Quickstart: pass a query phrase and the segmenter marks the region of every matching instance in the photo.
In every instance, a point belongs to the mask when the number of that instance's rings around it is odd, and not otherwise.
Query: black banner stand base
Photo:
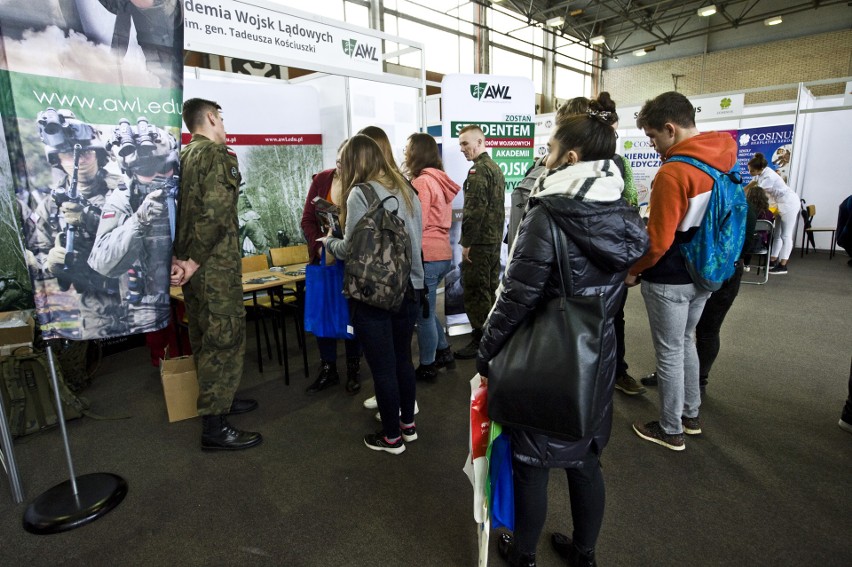
[[[70,479],[51,488],[39,496],[27,507],[23,519],[23,526],[26,531],[36,534],[47,534],[58,533],[74,529],[87,524],[106,514],[118,505],[126,496],[128,489],[126,481],[120,476],[110,473],[94,473],[76,477],[77,492],[75,496]]]

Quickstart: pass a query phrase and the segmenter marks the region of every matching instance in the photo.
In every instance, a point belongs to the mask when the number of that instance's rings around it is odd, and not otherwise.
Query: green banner
[[[2,71],[8,75],[14,106],[10,109],[8,97],[3,97],[4,108],[0,108],[0,112],[6,115],[23,119],[35,119],[38,113],[49,107],[71,110],[81,121],[98,124],[117,124],[122,117],[134,120],[143,115],[151,122],[161,126],[180,127],[182,98],[181,89],[148,88],[135,86],[99,83]]]
[[[482,130],[486,139],[492,139],[533,138],[534,127],[535,123],[521,122],[477,122],[453,121],[451,124],[451,138],[459,138],[459,131],[464,127],[470,124],[477,124]]]

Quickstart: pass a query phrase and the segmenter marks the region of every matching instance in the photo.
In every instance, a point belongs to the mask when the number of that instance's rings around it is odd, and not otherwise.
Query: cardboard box
[[[0,312],[0,345],[14,345],[31,344],[33,340],[35,323],[28,311],[12,311],[8,312]]]
[[[161,379],[169,422],[174,422],[191,418],[197,417],[197,402],[199,391],[194,361],[194,357],[188,356],[169,358],[167,349],[165,356],[161,361],[160,366]]]

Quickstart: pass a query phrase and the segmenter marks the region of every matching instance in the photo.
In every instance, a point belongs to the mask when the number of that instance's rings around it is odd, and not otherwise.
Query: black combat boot
[[[201,440],[201,447],[203,451],[222,450],[238,450],[250,448],[262,443],[262,437],[260,433],[243,431],[237,429],[230,425],[225,415],[204,415],[202,419],[203,428]]]
[[[536,557],[535,553],[523,554],[517,551],[513,538],[510,534],[505,533],[501,533],[498,540],[498,552],[501,557],[506,560],[511,567],[536,567]]]
[[[443,349],[439,349],[436,351],[435,364],[437,368],[446,368],[447,370],[454,369],[456,365],[454,356],[450,347]]]
[[[360,357],[349,357],[347,360],[347,382],[345,387],[346,391],[349,395],[354,395],[359,392],[361,387],[360,380],[360,365],[361,361]]]
[[[234,397],[232,401],[231,407],[226,415],[234,415],[254,411],[258,406],[257,401],[252,399],[243,399]]]
[[[419,365],[415,372],[416,380],[423,381],[434,381],[437,377],[438,369],[436,363],[425,365],[423,364]]]
[[[340,380],[337,371],[335,362],[330,362],[322,361],[320,372],[317,378],[306,390],[306,394],[314,394],[333,385],[338,384]]]
[[[560,556],[564,558],[571,567],[596,567],[596,563],[594,551],[587,553],[581,552],[569,537],[560,533],[553,533],[551,536],[551,543],[554,549]]]
[[[471,341],[464,347],[454,353],[455,358],[458,359],[467,360],[476,358],[478,351],[480,341],[482,337],[482,331],[479,329],[473,329],[471,333]]]

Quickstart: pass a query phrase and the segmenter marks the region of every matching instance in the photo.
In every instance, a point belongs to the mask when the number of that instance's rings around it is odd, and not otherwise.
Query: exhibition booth
[[[506,201],[534,158],[539,157],[554,126],[553,115],[535,116],[535,87],[528,78],[481,75],[449,75],[443,79],[441,98],[427,97],[424,46],[418,42],[310,14],[266,0],[166,1],[155,3],[156,18],[112,11],[99,0],[37,0],[39,10],[25,9],[21,0],[0,5],[0,34],[6,65],[0,72],[0,112],[4,134],[0,157],[0,176],[6,189],[0,196],[0,254],[4,279],[22,292],[0,310],[35,308],[44,339],[97,340],[163,329],[170,319],[168,284],[179,177],[176,165],[180,142],[189,140],[181,125],[181,101],[195,96],[217,101],[223,108],[229,144],[239,157],[243,183],[241,193],[269,242],[277,246],[305,243],[299,222],[313,173],[334,167],[339,144],[366,126],[378,126],[387,133],[399,164],[409,135],[429,128],[442,142],[445,170],[461,186],[470,167],[458,149],[458,131],[466,124],[477,123],[485,130],[489,151],[506,176]],[[746,91],[690,97],[700,110],[698,129],[729,131],[739,142],[741,167],[755,151],[762,151],[800,196],[817,207],[819,224],[833,225],[838,204],[849,194],[852,163],[842,155],[852,124],[852,101],[839,97],[817,98],[801,83],[796,102],[744,105]],[[34,533],[51,533],[84,525],[118,505],[128,490],[123,478],[108,474],[84,475],[78,487],[58,399],[60,425],[71,478],[38,498],[25,525]],[[622,106],[618,151],[631,160],[642,206],[647,203],[659,158],[631,121],[639,106]],[[272,78],[183,65],[186,51],[208,57],[226,57],[302,70],[306,73],[292,78]],[[453,335],[467,331],[459,281],[462,192],[453,203],[453,271],[447,278],[447,316]],[[139,228],[128,220],[152,190],[140,172],[154,167],[167,214],[138,238],[128,232]],[[1,438],[15,501],[25,498],[7,430]],[[829,248],[828,235],[816,234],[818,248]],[[70,213],[83,220],[78,226],[65,220]],[[247,241],[241,246],[247,255],[257,250]],[[6,415],[0,415],[0,429],[6,429]]]

